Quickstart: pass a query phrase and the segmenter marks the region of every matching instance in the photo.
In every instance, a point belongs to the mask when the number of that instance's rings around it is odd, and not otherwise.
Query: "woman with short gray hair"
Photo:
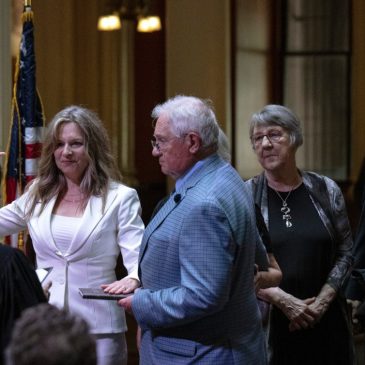
[[[304,142],[299,119],[291,110],[281,105],[268,105],[252,116],[250,127],[250,137],[253,149],[264,171],[249,181],[253,191],[255,202],[260,208],[271,237],[273,252],[283,273],[282,281],[279,287],[259,290],[258,296],[272,304],[270,323],[269,341],[271,358],[270,363],[275,365],[350,364],[355,363],[349,321],[346,311],[346,302],[339,292],[342,285],[350,270],[353,261],[351,253],[352,237],[346,211],[344,199],[340,189],[333,180],[313,172],[300,171],[296,164],[296,150]]]
[[[253,135],[255,127],[271,125],[276,125],[282,127],[287,131],[291,144],[297,148],[303,144],[303,137],[299,119],[291,110],[281,105],[270,104],[264,107],[260,112],[254,113],[251,119],[250,126],[250,137],[254,147]]]

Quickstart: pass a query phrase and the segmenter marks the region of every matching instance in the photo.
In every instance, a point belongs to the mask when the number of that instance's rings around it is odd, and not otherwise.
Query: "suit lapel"
[[[51,220],[54,206],[56,201],[56,197],[55,197],[50,200],[50,201],[44,208],[43,212],[38,216],[38,234],[42,237],[43,242],[50,247],[52,251],[56,252],[59,250],[58,249],[54,241],[53,236],[51,230]],[[38,211],[35,215],[34,216],[38,215]],[[40,208],[40,203],[39,206]]]
[[[90,198],[82,218],[81,223],[77,231],[72,240],[69,248],[67,252],[66,256],[71,256],[78,252],[85,244],[94,231],[96,227],[105,214],[106,213],[117,196],[117,189],[109,191],[104,211],[103,213],[102,208],[102,198],[93,196]]]
[[[113,203],[117,196],[118,189],[110,189],[107,198],[104,212],[102,212],[102,197],[91,196],[89,200],[79,226],[73,238],[67,251],[64,256],[70,256],[76,253],[87,241],[100,221]],[[54,241],[51,229],[51,222],[52,214],[56,200],[56,198],[52,198],[38,218],[38,227],[42,227],[38,229],[38,231],[40,236],[46,245],[50,246],[51,250],[57,253],[59,250]]]
[[[175,209],[182,199],[181,194],[177,193],[173,193],[169,198],[147,226],[144,233],[142,243],[140,248],[139,261],[141,261],[145,252],[147,245],[148,240],[151,235],[160,225],[173,210]],[[174,198],[178,195],[180,195],[180,198],[178,202],[175,202]]]
[[[203,177],[225,164],[216,154],[214,154],[206,159],[204,165],[199,168],[195,171],[192,174],[183,184],[178,191],[171,195],[167,201],[154,217],[148,225],[145,230],[141,246],[140,251],[139,261],[141,262],[144,254],[148,245],[148,241],[151,235],[161,224],[166,218],[179,204],[185,197],[189,189],[196,185]]]

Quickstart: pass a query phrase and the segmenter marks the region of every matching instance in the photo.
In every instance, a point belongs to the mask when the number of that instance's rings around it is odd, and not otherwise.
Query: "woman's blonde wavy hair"
[[[55,196],[63,197],[67,190],[66,179],[55,163],[54,154],[58,141],[59,134],[61,126],[66,123],[74,123],[79,127],[84,138],[85,149],[89,162],[81,182],[81,190],[87,199],[93,195],[102,197],[104,206],[110,181],[121,181],[122,177],[118,170],[110,148],[110,142],[107,132],[97,114],[90,110],[82,107],[73,105],[65,108],[56,114],[48,126],[45,136],[38,168],[38,173],[36,179],[32,182],[28,200],[29,208],[27,215],[31,217],[38,202],[41,204],[40,214],[48,202]]]

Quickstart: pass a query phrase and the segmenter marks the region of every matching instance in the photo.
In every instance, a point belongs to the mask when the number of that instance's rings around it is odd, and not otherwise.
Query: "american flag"
[[[26,5],[22,14],[23,28],[20,44],[20,48],[15,70],[11,115],[11,124],[3,175],[3,200],[4,204],[10,203],[23,193],[26,184],[37,175],[38,160],[40,156],[42,143],[42,137],[45,121],[41,101],[36,88],[36,69],[34,47],[33,22],[33,13],[30,6]],[[23,249],[22,234],[19,239],[11,240],[12,245]],[[6,243],[10,243],[8,238]]]

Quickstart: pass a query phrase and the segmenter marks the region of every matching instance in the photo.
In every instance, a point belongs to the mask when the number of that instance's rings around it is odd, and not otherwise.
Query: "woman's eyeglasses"
[[[256,135],[252,136],[252,141],[255,147],[261,146],[265,137],[268,139],[271,144],[280,142],[281,138],[283,137],[283,133],[280,131],[275,131],[270,131],[266,134],[264,134]]]

